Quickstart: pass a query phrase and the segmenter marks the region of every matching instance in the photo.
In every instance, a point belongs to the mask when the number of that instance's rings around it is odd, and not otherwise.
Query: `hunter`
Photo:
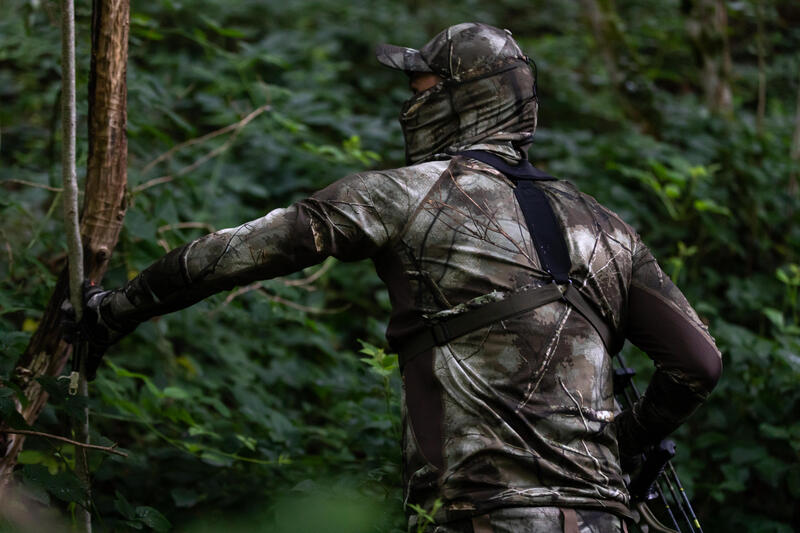
[[[343,261],[370,259],[387,287],[393,307],[386,338],[400,356],[403,385],[403,477],[405,501],[431,510],[437,498],[443,503],[436,514],[435,532],[622,532],[632,512],[620,460],[635,456],[677,428],[706,399],[721,374],[721,357],[711,336],[679,289],[667,277],[637,233],[616,214],[566,181],[557,180],[530,165],[527,155],[537,124],[536,72],[509,31],[478,23],[464,23],[445,29],[419,50],[391,45],[377,46],[378,62],[407,74],[412,92],[400,115],[408,167],[348,175],[304,200],[234,228],[217,231],[169,252],[124,286],[108,292],[96,287],[86,291],[86,317],[82,325],[97,356],[144,320],[189,306],[219,291],[299,271],[332,256]],[[617,412],[613,391],[611,358],[626,339],[647,353],[656,367],[645,393],[632,409]],[[409,531],[416,528],[416,515],[409,514]]]

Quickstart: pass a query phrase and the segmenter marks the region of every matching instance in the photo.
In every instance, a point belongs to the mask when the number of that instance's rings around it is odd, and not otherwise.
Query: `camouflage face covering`
[[[534,86],[534,78],[525,56],[508,31],[477,23],[467,23],[451,27],[440,33],[420,50],[387,45],[378,46],[377,59],[382,63],[410,74],[423,72],[436,74],[443,78],[443,82],[409,99],[403,107],[400,118],[405,139],[407,164],[429,160],[437,153],[454,152],[497,133],[509,134],[505,137],[518,146],[529,144],[535,131],[538,107]]]
[[[401,110],[400,121],[405,139],[407,164],[412,164],[424,161],[438,153],[447,152],[456,152],[493,134],[501,132],[515,134],[513,140],[520,146],[530,143],[536,127],[537,104],[533,92],[533,79],[528,64],[516,62],[504,70],[486,77],[461,83],[446,81],[409,99]]]

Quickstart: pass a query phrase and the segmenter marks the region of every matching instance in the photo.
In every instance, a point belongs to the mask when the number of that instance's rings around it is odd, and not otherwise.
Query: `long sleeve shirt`
[[[720,357],[713,340],[686,299],[663,272],[636,232],[615,214],[565,180],[541,184],[564,233],[572,265],[570,276],[583,297],[592,303],[617,335],[626,337],[653,358],[657,369],[644,396],[634,407],[618,416],[614,399],[611,357],[594,328],[565,301],[557,301],[474,331],[414,358],[403,370],[403,456],[405,501],[430,509],[437,497],[444,501],[438,519],[449,520],[507,506],[551,506],[600,508],[626,514],[629,498],[620,469],[619,452],[635,453],[675,429],[707,396],[720,375]],[[468,158],[456,157],[393,170],[365,172],[345,177],[306,199],[240,226],[215,232],[169,253],[101,303],[101,314],[109,324],[125,329],[154,316],[177,310],[219,291],[300,270],[332,256],[345,261],[371,259],[388,289],[393,310],[386,335],[393,348],[433,321],[515,292],[548,283],[514,194],[514,184],[490,166]],[[513,162],[521,156],[508,145],[484,146]]]

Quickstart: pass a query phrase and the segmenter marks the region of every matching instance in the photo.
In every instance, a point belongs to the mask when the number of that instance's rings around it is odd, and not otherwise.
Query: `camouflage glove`
[[[107,348],[123,337],[127,332],[114,329],[104,320],[100,311],[100,306],[104,298],[114,291],[108,291],[86,279],[82,285],[83,315],[81,322],[76,322],[75,311],[69,300],[65,300],[61,305],[62,318],[61,322],[62,330],[62,336],[66,342],[73,344],[84,342],[88,344],[86,367],[87,379],[92,380],[96,377],[96,371]]]

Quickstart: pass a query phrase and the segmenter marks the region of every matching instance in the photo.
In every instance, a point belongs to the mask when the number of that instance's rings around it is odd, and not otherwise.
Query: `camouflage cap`
[[[510,31],[479,23],[462,23],[443,30],[419,50],[387,44],[378,45],[376,55],[379,62],[389,67],[411,73],[421,72],[434,73],[448,80],[463,81],[496,69],[514,60],[527,61],[527,58],[513,38]]]

